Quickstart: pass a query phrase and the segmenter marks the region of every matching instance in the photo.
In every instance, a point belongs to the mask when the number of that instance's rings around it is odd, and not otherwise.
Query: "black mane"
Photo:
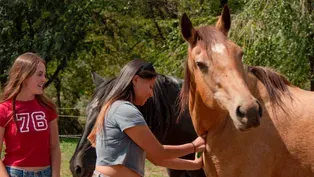
[[[168,131],[171,127],[171,126],[175,124],[179,114],[178,109],[179,104],[177,99],[179,95],[180,91],[180,85],[183,81],[174,77],[159,75],[157,78],[154,89],[154,96],[147,101],[144,106],[138,107],[142,113],[148,125],[159,141],[163,142],[168,133]]]

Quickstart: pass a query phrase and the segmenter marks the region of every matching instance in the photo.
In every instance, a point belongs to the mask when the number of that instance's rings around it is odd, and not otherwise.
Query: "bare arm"
[[[191,153],[194,153],[194,147],[192,143],[189,143],[181,145],[174,146],[168,145],[161,145],[159,142],[150,130],[146,125],[139,125],[141,126],[136,126],[129,128],[123,131],[132,139],[132,140],[144,150],[149,158],[150,161],[155,164],[160,164],[165,163],[165,159],[173,159],[175,158],[184,156]],[[199,151],[203,150],[204,146],[204,142],[199,142],[199,141],[195,143],[196,147],[196,150]]]
[[[163,161],[162,161],[158,164],[153,164],[156,165],[161,166],[172,169],[179,170],[197,170],[201,168],[203,163],[202,161],[202,157],[198,158],[195,158],[195,160],[190,160],[177,158],[171,159],[167,159]],[[151,159],[148,155],[147,158],[150,162],[151,160]]]
[[[3,140],[5,129],[6,128],[0,127],[0,176],[3,177],[9,177],[9,176],[3,163],[1,158],[1,154],[2,150]]]
[[[60,173],[61,155],[59,139],[58,127],[57,123],[57,119],[53,119],[49,124],[50,124],[50,149],[51,161],[52,173],[52,177],[60,177]]]

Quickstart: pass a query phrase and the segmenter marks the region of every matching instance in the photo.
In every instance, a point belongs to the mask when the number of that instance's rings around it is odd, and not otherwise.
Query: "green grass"
[[[70,160],[75,150],[76,144],[77,146],[78,139],[68,138],[60,138],[61,154],[61,177],[72,177],[72,176],[71,172],[69,168]]]
[[[165,168],[156,166],[151,163],[147,160],[146,159],[145,170],[145,176],[148,177],[164,177],[168,176]]]
[[[69,169],[69,162],[74,152],[78,139],[65,138],[61,138],[60,140],[62,156],[61,167],[61,177],[72,177],[71,173]],[[145,176],[148,177],[166,177],[167,175],[165,168],[155,166],[148,161],[146,161],[145,170]]]

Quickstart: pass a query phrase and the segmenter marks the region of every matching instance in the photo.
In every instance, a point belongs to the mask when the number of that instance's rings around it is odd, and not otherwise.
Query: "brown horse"
[[[183,36],[188,43],[188,57],[185,70],[185,79],[181,96],[181,108],[189,107],[194,127],[198,135],[207,134],[206,149],[203,156],[204,162],[204,169],[207,176],[216,177],[314,177],[314,93],[303,90],[291,84],[282,76],[272,70],[261,67],[244,67],[241,59],[243,54],[241,48],[227,38],[228,33],[231,23],[229,9],[225,6],[216,26],[205,26],[195,29],[188,17],[184,14],[181,20],[181,31]]]

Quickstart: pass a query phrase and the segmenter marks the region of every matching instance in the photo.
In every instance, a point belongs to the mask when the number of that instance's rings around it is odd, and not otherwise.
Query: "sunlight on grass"
[[[168,176],[165,168],[156,166],[151,163],[147,160],[146,159],[145,170],[145,176],[148,177],[164,177]]]

